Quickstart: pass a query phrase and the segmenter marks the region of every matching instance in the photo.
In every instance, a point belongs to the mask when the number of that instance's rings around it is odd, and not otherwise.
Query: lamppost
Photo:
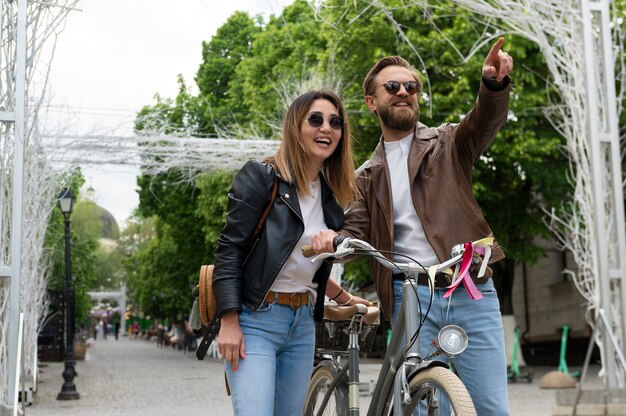
[[[76,375],[75,367],[73,341],[74,330],[74,294],[72,286],[71,273],[70,238],[70,216],[72,212],[74,204],[74,197],[71,191],[67,188],[62,190],[58,197],[58,205],[64,217],[65,229],[65,263],[66,269],[64,299],[65,345],[65,363],[62,375],[64,379],[64,383],[61,390],[57,396],[57,400],[72,400],[79,399],[79,394],[73,381]]]

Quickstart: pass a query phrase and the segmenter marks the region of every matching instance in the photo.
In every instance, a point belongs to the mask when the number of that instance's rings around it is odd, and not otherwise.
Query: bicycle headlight
[[[468,337],[465,331],[460,327],[456,325],[447,325],[440,330],[437,339],[437,344],[441,351],[447,355],[452,356],[462,353],[466,348],[468,344]]]

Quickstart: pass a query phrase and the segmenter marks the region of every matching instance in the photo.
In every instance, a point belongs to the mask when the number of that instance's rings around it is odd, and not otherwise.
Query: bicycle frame
[[[372,416],[385,414],[386,399],[392,388],[394,393],[394,414],[402,414],[402,395],[403,387],[407,385],[407,379],[414,373],[435,365],[446,366],[439,361],[423,359],[420,353],[419,335],[413,344],[408,344],[408,338],[419,329],[419,318],[415,312],[418,308],[418,300],[415,290],[415,282],[412,278],[405,281],[403,288],[404,293],[402,306],[395,325],[396,330],[392,330],[392,336],[385,355],[367,415]],[[401,350],[405,344],[409,346],[405,350]]]
[[[386,410],[387,400],[392,389],[394,393],[393,414],[402,414],[402,392],[407,390],[407,380],[414,373],[436,365],[446,367],[441,361],[424,359],[420,354],[419,335],[414,343],[409,345],[405,339],[405,334],[414,334],[419,327],[419,318],[415,312],[418,308],[418,301],[413,279],[407,279],[403,285],[404,295],[402,307],[396,323],[396,328],[401,330],[394,330],[387,349],[368,411],[367,416],[381,416],[387,414]],[[333,391],[338,384],[343,383],[347,373],[348,379],[348,415],[356,416],[360,415],[359,396],[359,336],[360,328],[359,323],[354,320],[360,318],[355,314],[350,325],[348,355],[348,362],[344,365],[339,364],[337,359],[338,353],[333,353],[331,362],[337,374],[333,379],[321,403],[320,413],[326,407]],[[408,345],[406,349],[401,348]]]
[[[394,263],[363,241],[351,239],[349,247],[347,242],[338,246],[336,253],[318,255],[313,261],[330,257],[340,257],[358,253],[358,249],[365,250],[378,261],[388,268],[402,271],[407,277],[403,285],[403,300],[391,339],[387,349],[368,411],[366,416],[382,416],[387,414],[387,400],[393,388],[393,414],[402,414],[403,396],[408,394],[408,381],[413,374],[434,366],[446,367],[446,363],[420,356],[419,333],[412,344],[409,339],[420,329],[420,318],[416,312],[419,308],[416,277],[420,273],[428,273],[434,277],[435,270],[428,270],[415,263]],[[359,387],[358,368],[359,364],[358,335],[351,324],[348,364],[339,367],[337,376],[333,380],[323,399],[323,410],[333,390],[343,379],[349,370],[349,404],[348,415],[359,416]],[[461,262],[463,256],[462,249],[455,247],[453,251],[454,257],[435,267],[437,271],[444,270]],[[431,304],[434,294],[434,280],[431,279],[429,286],[431,293]],[[439,348],[438,353],[448,355]],[[333,365],[337,366],[337,360],[333,359]]]
[[[332,392],[337,385],[342,382],[348,372],[348,414],[351,416],[358,416],[360,411],[359,400],[359,334],[361,329],[363,314],[357,313],[352,318],[349,328],[348,363],[342,366],[338,362],[337,358],[340,354],[333,352],[331,360],[325,360],[331,362],[335,371],[337,374],[329,386],[329,388],[324,397],[321,404],[320,412],[322,412],[327,405]]]

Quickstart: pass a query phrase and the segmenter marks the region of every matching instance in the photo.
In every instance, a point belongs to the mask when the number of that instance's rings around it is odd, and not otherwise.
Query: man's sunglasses
[[[419,90],[419,83],[415,81],[411,81],[401,82],[391,80],[379,86],[383,86],[387,92],[392,95],[396,95],[400,90],[401,85],[403,85],[406,92],[410,95],[416,94]]]
[[[318,128],[322,126],[324,122],[324,118],[321,112],[312,112],[307,118],[309,125],[314,128]],[[335,130],[342,130],[343,126],[343,119],[336,115],[331,115],[328,121],[330,127]]]

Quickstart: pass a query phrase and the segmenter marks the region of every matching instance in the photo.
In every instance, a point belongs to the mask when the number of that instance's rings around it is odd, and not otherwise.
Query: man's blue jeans
[[[232,396],[234,416],[292,416],[302,414],[305,399],[313,367],[315,335],[315,327],[313,317],[313,307],[309,305],[294,309],[287,305],[263,304],[260,310],[253,311],[244,306],[239,316],[239,320],[245,339],[246,359],[240,360],[237,371],[233,371],[229,363],[224,364]]]
[[[497,294],[491,279],[486,283],[476,285],[485,298],[473,301],[462,286],[456,289],[450,298],[442,298],[447,289],[435,289],[434,300],[426,322],[420,331],[420,353],[424,356],[433,351],[432,341],[436,338],[440,329],[447,324],[455,324],[460,326],[468,333],[469,343],[467,349],[452,360],[455,369],[469,392],[479,416],[503,416],[509,414],[508,401],[506,360],[503,327]],[[402,281],[393,280],[394,304],[392,314],[392,326],[396,322],[402,302]],[[430,294],[428,286],[418,285],[418,293],[423,312],[427,310]]]

